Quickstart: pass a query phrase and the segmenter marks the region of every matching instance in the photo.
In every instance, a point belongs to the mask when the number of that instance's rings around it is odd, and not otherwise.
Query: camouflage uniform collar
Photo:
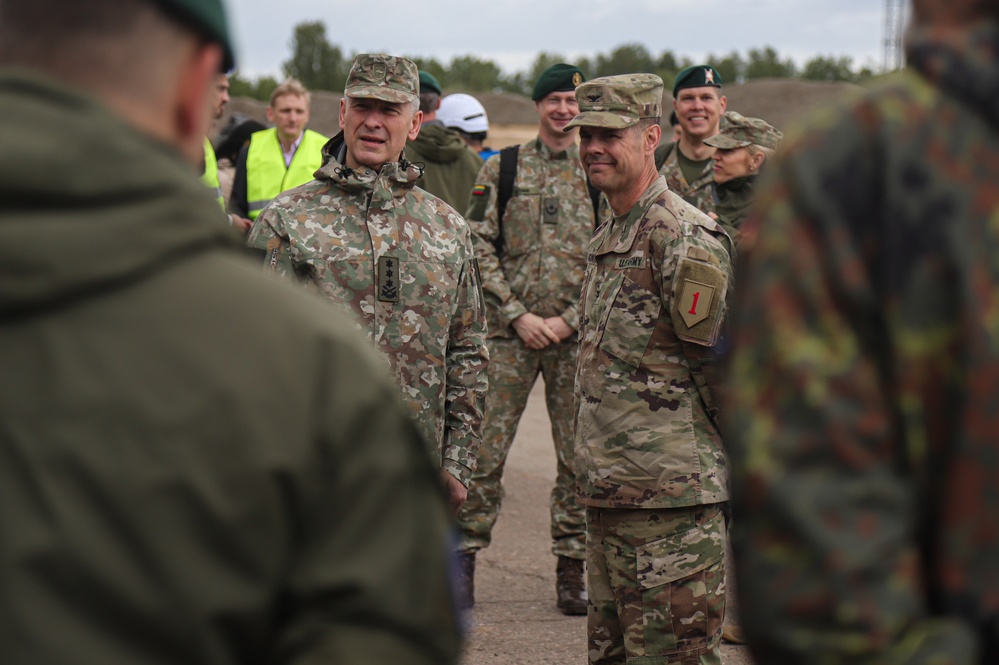
[[[394,196],[401,196],[414,187],[422,172],[421,168],[405,160],[398,162],[387,162],[378,172],[371,169],[356,170],[346,166],[346,145],[345,145],[342,131],[328,141],[322,150],[323,166],[316,172],[317,178],[329,180],[344,190],[375,189],[379,182],[392,191]]]
[[[532,143],[543,159],[553,161],[557,160],[578,159],[579,155],[578,145],[574,144],[567,149],[560,151],[556,151],[552,149],[537,136]]]
[[[627,253],[633,245],[640,226],[639,222],[645,215],[654,202],[669,190],[664,176],[660,175],[645,191],[630,211],[623,217],[614,217],[613,222],[604,229],[605,238],[599,244],[601,249],[596,253]]]
[[[999,51],[999,24],[992,21],[985,21],[969,27],[956,36],[952,34],[944,35],[929,28],[912,30],[908,40],[907,53],[909,66],[924,76],[933,84],[967,103],[987,118],[992,125],[999,125],[999,106],[995,103],[999,96],[999,63],[996,55]]]

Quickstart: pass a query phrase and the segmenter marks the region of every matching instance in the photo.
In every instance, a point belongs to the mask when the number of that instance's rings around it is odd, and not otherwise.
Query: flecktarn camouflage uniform
[[[662,176],[651,185],[628,215],[603,222],[591,243],[582,293],[577,379],[576,462],[579,500],[587,506],[590,613],[589,662],[605,664],[630,662],[715,664],[725,603],[724,574],[725,526],[721,508],[728,497],[728,471],[720,434],[716,426],[716,346],[720,339],[732,275],[729,239],[716,223],[670,192]]]
[[[776,186],[761,192],[757,236],[750,226],[733,319],[732,400],[725,412],[733,463],[734,531],[745,630],[758,662],[818,665],[987,665],[999,660],[999,106],[999,26],[989,21],[961,32],[909,31],[908,70],[841,108],[820,112],[809,135],[792,140],[775,163]]]
[[[442,466],[467,486],[480,440],[488,354],[485,345],[486,323],[480,283],[468,228],[461,216],[444,202],[414,186],[420,170],[402,163],[386,163],[378,173],[366,168],[363,173],[344,166],[342,133],[324,147],[326,162],[313,181],[283,194],[261,214],[248,239],[248,245],[265,250],[265,263],[283,275],[303,277],[307,284],[350,314],[389,363],[411,415]]]
[[[551,495],[552,554],[582,560],[585,555],[584,509],[576,502],[572,426],[573,391],[577,335],[538,351],[527,347],[510,324],[514,319],[528,312],[546,318],[560,315],[573,329],[578,327],[577,300],[586,262],[587,247],[594,230],[594,212],[576,146],[556,153],[538,138],[519,148],[516,183],[501,225],[497,219],[497,192],[500,156],[493,156],[480,171],[467,217],[481,271],[489,326],[490,366],[482,444],[466,502],[459,513],[462,551],[474,551],[487,546],[502,503],[502,471],[530,392],[540,371],[543,377],[557,458],[556,482]]]

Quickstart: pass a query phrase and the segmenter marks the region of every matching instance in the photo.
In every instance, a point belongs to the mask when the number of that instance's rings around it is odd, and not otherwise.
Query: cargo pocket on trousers
[[[650,621],[645,634],[645,640],[649,655],[663,655],[706,648],[720,630],[724,612],[724,576],[725,526],[723,512],[719,508],[715,515],[699,526],[663,539],[636,548],[638,582],[642,592],[645,617],[659,617]]]

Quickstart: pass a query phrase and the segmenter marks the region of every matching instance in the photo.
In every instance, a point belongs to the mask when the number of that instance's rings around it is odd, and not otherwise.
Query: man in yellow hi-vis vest
[[[213,146],[206,136],[204,142],[204,168],[201,178],[203,183],[213,191],[223,211],[225,211],[225,205],[222,191],[219,180],[217,159]],[[222,117],[225,106],[230,100],[228,75],[223,72],[218,75],[215,87],[216,101],[214,112],[214,120],[218,121]],[[230,215],[230,224],[233,221]]]
[[[231,212],[243,218],[256,219],[262,209],[278,194],[312,180],[314,171],[321,166],[321,149],[329,138],[305,128],[309,120],[310,94],[300,82],[290,78],[273,91],[267,111],[267,118],[275,127],[252,134],[249,145],[241,150],[236,162],[236,172],[229,206]]]

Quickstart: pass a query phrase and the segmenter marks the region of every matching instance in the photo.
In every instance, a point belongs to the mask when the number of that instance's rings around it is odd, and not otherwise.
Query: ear
[[[342,97],[340,100],[339,113],[339,121],[340,129],[343,130],[345,126],[346,104],[346,97]]]
[[[408,140],[412,141],[416,139],[420,131],[423,117],[423,112],[419,110],[414,113],[411,123],[412,122],[410,129],[407,135]]]
[[[645,132],[645,151],[654,153],[660,142],[662,134],[662,127],[657,123],[647,128]]]
[[[720,105],[721,113],[723,113],[724,114],[727,108],[727,97],[721,95],[720,100]]]
[[[753,171],[757,171],[762,165],[766,158],[766,154],[759,152],[751,155],[751,159],[750,166]]]
[[[191,50],[180,68],[174,99],[174,119],[176,136],[180,150],[192,164],[198,165],[203,158],[203,142],[213,117],[216,99],[215,86],[221,66],[222,56],[221,47],[215,44],[199,44]]]
[[[274,114],[273,110],[269,104],[265,109],[266,117],[269,123],[274,123]]]

